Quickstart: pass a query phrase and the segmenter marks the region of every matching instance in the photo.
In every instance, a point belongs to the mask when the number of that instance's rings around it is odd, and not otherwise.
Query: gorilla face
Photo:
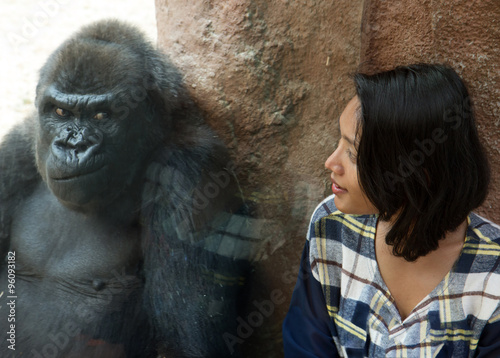
[[[53,55],[42,69],[37,91],[38,123],[36,143],[36,162],[42,178],[59,201],[70,208],[85,211],[103,208],[126,192],[130,186],[138,183],[147,158],[154,146],[155,125],[143,73],[144,60],[138,57],[125,46],[101,41],[70,41],[62,45]]]
[[[167,71],[163,71],[154,48],[144,45],[144,39],[133,29],[115,25],[111,22],[101,27],[89,27],[64,43],[52,54],[40,72],[36,102],[38,110],[36,139],[35,144],[37,167],[44,181],[60,202],[70,208],[85,212],[105,208],[111,203],[128,192],[140,197],[140,183],[152,151],[165,143],[170,124],[170,98],[178,99],[174,86],[178,80]],[[140,41],[142,48],[133,42]],[[162,70],[155,76],[157,70]]]
[[[139,106],[126,117],[119,116],[112,111],[112,103],[116,98],[113,93],[95,94],[71,94],[63,93],[53,86],[49,86],[45,91],[39,104],[38,138],[36,144],[36,158],[38,167],[43,179],[56,197],[64,204],[73,208],[102,207],[114,199],[136,180],[143,160],[148,150],[144,142],[138,138],[146,138],[144,121],[136,118],[147,115],[141,112],[144,106]]]

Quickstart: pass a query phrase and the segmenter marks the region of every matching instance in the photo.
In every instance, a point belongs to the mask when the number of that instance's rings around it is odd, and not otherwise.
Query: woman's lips
[[[344,188],[340,186],[335,182],[333,178],[331,178],[332,184],[332,192],[337,195],[340,194],[347,193],[347,189]]]

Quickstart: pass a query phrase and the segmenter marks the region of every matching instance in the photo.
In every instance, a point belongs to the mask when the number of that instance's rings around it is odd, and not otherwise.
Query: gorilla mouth
[[[106,165],[102,165],[96,169],[94,169],[87,171],[74,172],[70,174],[66,175],[63,174],[55,176],[52,176],[52,180],[60,182],[66,181],[70,181],[95,174],[100,171],[106,167]]]

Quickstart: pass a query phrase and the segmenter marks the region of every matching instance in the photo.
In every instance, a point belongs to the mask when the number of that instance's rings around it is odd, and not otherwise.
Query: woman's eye
[[[355,154],[348,149],[347,151],[346,149],[346,152],[348,156],[351,161],[356,162],[357,159]]]
[[[96,114],[95,113],[94,119],[98,120],[102,120],[107,119],[109,118],[109,114],[105,112],[100,112]]]
[[[59,107],[56,107],[54,111],[60,117],[61,117],[65,118],[70,116],[71,114],[71,112]]]

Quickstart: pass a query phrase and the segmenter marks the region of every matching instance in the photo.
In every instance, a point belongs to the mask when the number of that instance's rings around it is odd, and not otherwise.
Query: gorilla
[[[0,148],[0,245],[4,259],[0,267],[0,328],[5,339],[0,342],[0,356],[5,357],[225,357],[238,355],[234,345],[228,345],[228,337],[236,337],[237,319],[249,262],[237,236],[229,227],[246,213],[237,192],[234,166],[224,145],[203,121],[201,114],[183,87],[182,76],[162,53],[154,48],[136,28],[115,20],[105,20],[86,26],[62,44],[49,58],[41,70],[36,92],[36,113],[14,128],[4,139]]]

